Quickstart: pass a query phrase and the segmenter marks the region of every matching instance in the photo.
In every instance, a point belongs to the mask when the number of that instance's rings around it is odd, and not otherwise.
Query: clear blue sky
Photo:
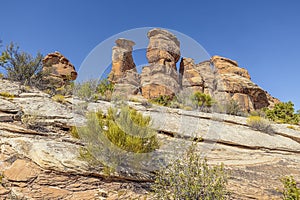
[[[179,31],[195,39],[207,50],[210,55],[221,55],[236,60],[241,66],[248,69],[254,82],[282,101],[292,100],[295,104],[297,109],[300,109],[300,58],[300,0],[222,0],[168,1],[156,0],[152,1],[129,0],[125,1],[103,0],[50,0],[0,0],[1,9],[0,14],[0,37],[5,45],[12,41],[17,42],[23,50],[33,53],[39,51],[45,54],[57,50],[66,56],[78,68],[90,51],[102,41],[117,33],[130,29],[142,27],[163,27]]]

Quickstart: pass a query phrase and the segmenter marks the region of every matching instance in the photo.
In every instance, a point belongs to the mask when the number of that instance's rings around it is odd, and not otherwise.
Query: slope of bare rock
[[[9,199],[13,197],[32,199],[131,199],[152,199],[149,187],[152,181],[153,170],[157,169],[158,165],[157,160],[162,160],[166,164],[181,155],[194,139],[202,139],[197,141],[197,147],[202,156],[207,158],[211,165],[223,163],[230,173],[229,184],[229,189],[232,193],[232,199],[280,199],[280,195],[276,189],[281,188],[280,177],[287,175],[293,175],[298,182],[300,179],[300,131],[288,129],[286,125],[271,125],[275,133],[269,134],[253,130],[246,124],[247,118],[214,113],[205,113],[194,111],[187,111],[157,106],[145,107],[139,102],[128,102],[130,106],[144,114],[152,117],[152,126],[159,132],[158,136],[161,142],[161,147],[153,153],[149,160],[144,160],[141,164],[141,171],[136,172],[129,168],[124,167],[122,171],[115,172],[108,178],[104,172],[102,164],[91,168],[79,155],[79,148],[85,145],[80,141],[71,137],[67,127],[74,125],[84,125],[86,121],[84,115],[73,108],[85,102],[83,102],[75,98],[66,98],[66,104],[55,103],[49,96],[41,92],[24,92],[20,90],[17,97],[12,99],[6,98],[1,98],[0,109],[13,115],[21,110],[25,116],[34,116],[40,125],[46,127],[47,131],[37,129],[33,130],[28,128],[22,121],[16,120],[0,123],[0,171],[3,177],[0,189],[1,197]],[[116,107],[113,103],[102,101],[87,104],[87,108],[82,112],[102,110],[106,112],[109,107]]]

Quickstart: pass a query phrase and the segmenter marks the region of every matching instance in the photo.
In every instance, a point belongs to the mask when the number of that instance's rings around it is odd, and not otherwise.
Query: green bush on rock
[[[196,152],[194,145],[179,159],[175,160],[172,164],[158,172],[156,176],[155,182],[152,187],[155,193],[156,199],[172,199],[177,200],[181,199],[192,200],[197,199],[216,200],[227,199],[229,194],[226,188],[227,182],[227,175],[224,169],[223,165],[217,166],[209,166],[206,160],[201,159],[200,154]]]
[[[109,109],[107,115],[100,111],[93,113],[89,113],[86,127],[78,127],[78,137],[84,141],[86,145],[86,151],[88,151],[90,156],[103,163],[117,165],[121,164],[122,157],[122,153],[130,152],[133,153],[145,153],[153,151],[159,147],[159,143],[157,137],[157,133],[149,127],[151,121],[150,117],[145,117],[140,113],[135,110],[131,109],[126,105],[119,110],[111,108]]]
[[[285,103],[283,102],[276,104],[275,105],[273,109],[267,109],[265,110],[266,116],[269,119],[275,122],[279,123],[298,124],[300,119],[300,115],[295,113],[294,106],[294,104],[290,101]]]

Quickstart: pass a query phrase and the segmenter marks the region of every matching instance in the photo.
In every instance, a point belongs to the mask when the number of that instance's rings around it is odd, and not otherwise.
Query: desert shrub
[[[168,95],[159,95],[159,96],[150,100],[151,103],[157,104],[163,106],[170,106],[172,101],[173,101],[173,97]]]
[[[59,94],[57,94],[53,96],[52,99],[57,102],[60,103],[65,103],[66,101],[64,96]]]
[[[0,96],[8,98],[14,98],[14,94],[12,94],[8,92],[0,92]]]
[[[266,117],[266,113],[265,113],[264,109],[260,109],[258,110],[250,111],[249,115],[250,113],[250,116],[259,116],[265,118]]]
[[[252,129],[268,133],[272,133],[273,132],[270,121],[267,119],[263,118],[259,116],[251,116],[249,117],[248,117],[247,121],[247,125],[251,127]]]
[[[218,113],[223,113],[231,115],[240,116],[244,116],[245,114],[243,110],[239,104],[239,103],[232,99],[231,100],[224,103],[219,103],[214,106],[214,111]]]
[[[80,139],[77,128],[76,126],[71,126],[70,130],[69,131],[72,137],[78,139]]]
[[[215,200],[226,199],[228,196],[228,191],[226,190],[227,180],[227,175],[222,164],[219,166],[208,166],[206,159],[202,159],[199,153],[196,152],[194,145],[180,158],[174,161],[169,166],[165,167],[158,172],[155,179],[155,182],[152,187],[155,193],[156,199],[175,199],[173,200],[185,199],[189,200],[200,199]]]
[[[287,102],[282,102],[275,104],[274,108],[272,109],[266,109],[265,114],[266,112],[266,117],[271,120],[278,123],[279,123],[298,124],[300,119],[300,115],[295,113],[294,106],[294,104],[291,101]]]
[[[79,136],[86,144],[86,149],[92,156],[94,158],[99,161],[115,165],[121,165],[122,161],[126,155],[124,153],[132,152],[133,153],[145,153],[153,151],[159,147],[159,143],[157,137],[157,133],[149,127],[151,121],[150,117],[145,117],[140,113],[128,107],[123,107],[120,111],[110,108],[106,115],[100,111],[93,113],[89,113],[86,127],[78,127],[78,132]]]
[[[81,83],[75,84],[74,93],[77,96],[81,99],[86,101],[90,101],[95,100],[95,96],[97,85],[97,81],[95,80],[91,80]]]
[[[20,82],[21,84],[30,85],[39,85],[40,82],[46,73],[43,71],[42,60],[43,56],[39,53],[34,57],[31,55],[25,52],[21,52],[19,51],[19,47],[13,43],[11,43],[11,44],[7,46],[6,50],[2,52],[2,53],[0,61],[0,66],[5,69],[7,73],[7,77],[9,80],[16,81]]]
[[[195,92],[190,96],[192,97],[190,97],[194,106],[201,111],[209,111],[209,107],[210,109],[214,103],[213,99],[212,98],[209,94],[205,94],[198,91],[196,92]]]
[[[282,199],[285,200],[300,200],[300,188],[298,187],[296,182],[292,176],[287,176],[283,178],[282,179],[281,181],[284,187],[283,191],[281,191],[282,195]]]
[[[114,84],[109,81],[106,79],[102,79],[98,85],[97,86],[97,92],[99,95],[99,97],[100,99],[110,101],[112,97],[112,94],[114,90]]]

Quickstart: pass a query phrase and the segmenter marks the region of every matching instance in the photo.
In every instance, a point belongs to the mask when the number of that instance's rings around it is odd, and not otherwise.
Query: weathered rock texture
[[[218,87],[218,92],[225,96],[230,97],[239,103],[242,108],[249,111],[255,109],[260,109],[264,107],[268,107],[270,104],[267,96],[267,92],[265,91],[256,84],[252,82],[249,74],[247,70],[239,67],[236,61],[233,61],[229,59],[217,56],[212,56],[211,61],[217,71],[220,80]]]
[[[120,79],[121,79],[126,76],[126,71],[131,70],[135,71],[136,73],[136,68],[135,64],[133,60],[132,53],[133,47],[135,44],[134,42],[123,38],[122,38],[115,40],[116,46],[113,47],[112,54],[112,69],[110,73],[108,78],[109,80],[110,81],[114,83],[118,83]]]
[[[147,109],[139,103],[129,102],[129,106],[152,118],[152,126],[159,132],[158,136],[161,141],[161,146],[153,155],[163,162],[156,163],[152,156],[145,162],[141,172],[134,172],[128,165],[124,172],[115,172],[109,178],[105,175],[103,166],[93,167],[89,166],[86,161],[79,158],[79,149],[85,144],[78,140],[71,137],[68,128],[72,125],[85,122],[85,116],[72,111],[72,107],[84,103],[75,99],[66,99],[69,104],[60,104],[54,101],[45,93],[38,91],[21,92],[17,84],[4,80],[0,80],[0,91],[14,91],[18,93],[14,99],[6,98],[0,98],[0,111],[13,114],[21,110],[23,114],[22,121],[0,122],[0,172],[3,176],[0,186],[0,193],[1,199],[89,199],[153,199],[149,187],[153,180],[151,176],[155,165],[165,162],[169,163],[171,158],[179,158],[191,141],[197,141],[197,147],[210,164],[224,163],[226,169],[230,171],[230,175],[228,188],[232,194],[232,199],[281,199],[281,194],[277,192],[277,188],[283,188],[279,178],[292,174],[298,183],[300,179],[300,126],[295,126],[295,130],[289,129],[286,124],[272,125],[274,132],[270,134],[253,130],[246,123],[247,118],[221,114],[205,113],[194,111],[187,111],[155,106]],[[88,104],[87,110],[92,111],[101,109],[104,113],[111,107],[117,106],[108,102],[101,101]],[[29,130],[28,125],[30,121],[39,126]],[[204,140],[195,140],[200,137]]]
[[[205,61],[198,64],[194,63],[193,59],[189,58],[183,58],[181,61],[180,68],[181,86],[183,90],[188,89],[197,90],[214,96],[217,101],[223,103],[230,102],[230,100],[235,100],[246,111],[257,109],[274,105],[278,100],[270,96],[267,92],[251,81],[250,75],[246,69],[239,67],[237,62],[220,56],[213,56],[210,61]]]
[[[60,53],[58,52],[53,52],[55,53],[50,53],[44,57],[43,62],[43,70],[47,72],[48,73],[50,73],[48,78],[52,79],[52,83],[53,82],[59,85],[63,85],[67,80],[75,80],[77,77],[77,73],[74,66],[73,65],[69,60]]]
[[[149,44],[147,50],[147,58],[150,65],[143,68],[141,76],[141,83],[142,95],[147,98],[153,98],[157,97],[161,95],[169,95],[171,96],[175,94],[179,91],[179,85],[178,74],[176,64],[180,58],[180,43],[176,37],[176,36],[165,30],[157,29],[153,29],[148,32]]]

